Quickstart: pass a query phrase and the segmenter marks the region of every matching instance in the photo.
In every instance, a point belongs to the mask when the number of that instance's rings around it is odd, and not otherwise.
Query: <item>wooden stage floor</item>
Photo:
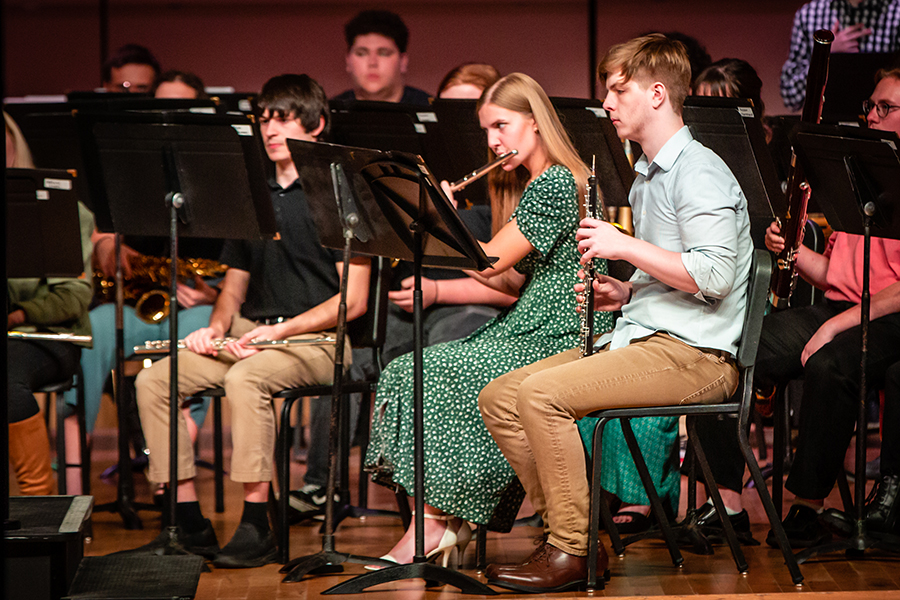
[[[801,566],[806,581],[799,587],[793,586],[779,552],[763,543],[768,529],[761,506],[753,490],[746,490],[744,499],[754,524],[753,534],[763,545],[744,548],[750,569],[746,575],[738,574],[727,546],[717,547],[714,556],[699,556],[684,550],[684,567],[674,568],[662,541],[644,541],[628,548],[624,557],[611,559],[612,578],[603,592],[555,594],[547,597],[649,597],[774,598],[801,593],[831,600],[850,598],[880,599],[900,598],[900,557],[869,551],[863,559],[848,560],[841,554],[825,556]],[[335,584],[363,571],[362,565],[347,565],[345,574],[311,577],[300,583],[282,583],[278,565],[244,570],[215,569],[201,576],[197,600],[311,598]],[[381,556],[403,535],[399,519],[384,517],[345,520],[336,532],[337,551],[369,556]],[[141,512],[144,530],[126,531],[118,514],[96,512],[93,516],[93,538],[86,547],[86,555],[102,555],[118,550],[136,547],[153,539],[159,531],[159,513]],[[203,512],[211,519],[221,544],[227,542],[241,517],[242,487],[226,479],[226,512],[217,515],[213,509],[213,484],[211,471],[201,470],[197,480]],[[488,561],[515,562],[531,554],[538,529],[518,526],[508,535],[489,533],[487,547]],[[422,581],[405,581],[376,587],[357,597],[388,600],[466,598],[451,586],[425,591]],[[93,457],[93,491],[96,505],[115,499],[115,480],[99,480],[100,472],[115,461],[113,432],[107,430],[95,438]],[[291,556],[309,555],[321,550],[320,522],[309,522],[291,527]],[[370,483],[370,507],[395,510],[394,496],[386,489]],[[474,539],[465,553],[464,572],[483,581],[485,577],[475,570]],[[142,474],[135,474],[138,501],[149,501],[149,488]],[[201,433],[201,457],[211,457],[211,436],[208,429]],[[298,462],[293,464],[295,488],[306,465]],[[352,465],[358,464],[358,449],[354,449]],[[522,595],[503,593],[502,598],[518,598]],[[833,507],[838,501],[835,494],[828,501]],[[530,507],[525,506],[522,514],[528,515]],[[350,475],[355,478],[355,466]]]

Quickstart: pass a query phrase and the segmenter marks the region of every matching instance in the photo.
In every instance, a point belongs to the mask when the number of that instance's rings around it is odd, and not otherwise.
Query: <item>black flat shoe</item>
[[[274,533],[270,530],[262,531],[251,523],[241,522],[232,538],[211,561],[215,566],[221,568],[251,568],[261,566],[275,562],[277,555],[277,550]]]
[[[697,525],[712,544],[723,544],[727,543],[723,526],[714,505],[707,503],[698,508]],[[745,509],[736,514],[728,516],[737,538],[742,545],[760,545],[759,541],[753,538],[750,527],[749,513]]]
[[[801,505],[793,505],[782,523],[785,533],[792,548],[805,548],[819,545],[831,539],[831,534],[820,522],[818,513],[810,507]],[[774,533],[770,530],[766,539],[767,544],[774,548],[778,548],[778,543]]]

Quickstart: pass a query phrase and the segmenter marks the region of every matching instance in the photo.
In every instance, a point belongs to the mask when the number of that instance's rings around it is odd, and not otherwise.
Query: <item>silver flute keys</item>
[[[244,344],[245,347],[259,348],[263,349],[285,347],[297,345],[322,345],[333,344],[336,342],[335,338],[328,336],[323,337],[277,340],[253,340]],[[157,354],[169,351],[170,344],[169,340],[148,340],[142,345],[134,346],[134,354]],[[228,343],[235,342],[240,338],[230,337],[213,340],[213,344],[216,350],[223,350]],[[178,340],[178,349],[185,349],[184,340]]]

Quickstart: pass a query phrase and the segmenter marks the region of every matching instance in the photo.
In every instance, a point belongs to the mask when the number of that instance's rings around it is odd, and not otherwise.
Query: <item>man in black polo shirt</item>
[[[285,388],[332,382],[334,346],[314,345],[260,350],[243,345],[253,339],[311,338],[334,334],[338,314],[341,254],[322,247],[286,143],[287,138],[314,141],[327,127],[329,116],[325,91],[307,75],[282,75],[266,82],[259,97],[261,131],[268,157],[275,163],[275,178],[270,182],[273,204],[280,231],[280,240],[226,242],[221,261],[229,266],[208,326],[194,332],[184,340],[188,349],[179,354],[179,398],[213,387],[222,385],[231,404],[233,446],[231,478],[244,484],[245,502],[241,523],[229,543],[219,550],[213,529],[201,513],[192,479],[195,475],[193,451],[180,416],[176,523],[180,530],[180,540],[190,551],[211,557],[217,567],[231,568],[260,566],[275,561],[276,547],[266,513],[267,488],[272,478],[276,425],[271,403],[273,394]],[[149,478],[154,481],[168,481],[169,367],[166,359],[141,372],[137,380],[137,399],[150,453]],[[351,261],[348,280],[347,319],[352,320],[366,311],[370,265],[367,258]],[[212,342],[227,335],[240,338],[218,353]]]

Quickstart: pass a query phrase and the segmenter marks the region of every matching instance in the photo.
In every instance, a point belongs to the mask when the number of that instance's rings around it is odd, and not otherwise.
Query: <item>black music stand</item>
[[[866,375],[869,314],[870,236],[900,240],[900,140],[895,133],[846,127],[801,124],[794,140],[797,156],[833,230],[864,235],[863,289],[861,303],[861,333],[860,388],[856,435],[855,476],[855,525],[853,534],[850,538],[810,548],[797,554],[798,564],[817,555],[844,550],[851,556],[860,555],[867,549],[878,548],[900,553],[900,538],[892,535],[867,532],[865,522],[866,397],[867,393]]]
[[[728,166],[739,183],[748,203],[748,213],[751,223],[751,234],[756,248],[764,248],[765,231],[776,215],[786,214],[787,206],[771,153],[768,148],[760,119],[756,116],[751,102],[746,99],[694,96],[688,96],[685,101],[683,117],[694,138],[715,152]]]
[[[826,101],[823,105],[821,122],[828,124],[861,125],[866,124],[866,116],[863,112],[862,105],[870,93],[876,72],[880,69],[900,66],[900,53],[832,52],[829,58],[828,79],[824,93]]]
[[[13,103],[5,105],[6,110],[12,114],[28,140],[31,151],[37,163],[54,169],[73,169],[80,173],[85,174],[85,163],[82,157],[82,143],[76,117],[80,113],[139,111],[205,111],[210,114],[216,112],[216,104],[210,99],[156,99],[146,95],[84,92],[70,94],[68,102]],[[113,389],[117,407],[119,438],[119,462],[110,468],[119,473],[117,481],[117,499],[113,502],[95,506],[93,511],[109,511],[119,513],[126,529],[141,529],[143,525],[137,510],[158,510],[154,504],[134,502],[132,467],[129,463],[129,431],[136,454],[141,455],[143,440],[140,433],[134,400],[123,396],[125,390],[124,377],[120,377],[125,356],[122,309],[123,298],[117,295],[115,319],[116,333],[116,365]],[[81,202],[97,212],[85,176],[74,179],[74,187]],[[123,289],[120,261],[121,236],[116,236],[117,291]],[[108,215],[98,215],[98,229],[112,231]]]
[[[178,257],[178,237],[258,239],[275,235],[277,227],[266,181],[257,128],[254,121],[244,116],[223,116],[183,113],[102,113],[80,112],[76,117],[98,229],[124,235],[151,235],[169,237],[170,257]],[[177,260],[170,263],[170,424],[169,539],[163,553],[181,553],[175,522],[177,467],[178,380],[177,373]],[[128,456],[126,439],[123,460],[121,431],[119,481],[130,472],[130,466],[122,463]],[[122,368],[117,365],[117,404],[120,409]],[[117,340],[117,361],[124,360],[123,340]],[[120,493],[116,510],[127,511]]]
[[[73,174],[68,171],[6,168],[5,172],[6,212],[6,276],[10,278],[76,277],[84,272],[77,200],[73,188]],[[4,460],[2,512],[5,531],[19,529],[19,523],[9,520],[9,498],[8,421],[3,428],[5,438],[2,442],[2,452],[8,455]],[[8,409],[8,400],[5,394],[2,401],[2,410]]]
[[[415,282],[414,293],[414,404],[416,543],[414,563],[402,565],[334,552],[333,536],[333,497],[336,471],[337,417],[341,375],[336,365],[330,436],[330,466],[326,497],[326,528],[322,552],[300,560],[284,581],[299,581],[303,575],[325,567],[324,572],[333,572],[343,562],[386,565],[384,569],[361,575],[326,590],[323,594],[359,593],[370,586],[398,580],[415,579],[454,585],[464,593],[495,594],[494,590],[463,574],[426,562],[424,551],[424,458],[422,302],[421,275],[423,266],[485,269],[492,263],[463,223],[420,156],[327,144],[289,140],[288,144],[312,209],[323,245],[370,255],[405,259],[413,262]]]

